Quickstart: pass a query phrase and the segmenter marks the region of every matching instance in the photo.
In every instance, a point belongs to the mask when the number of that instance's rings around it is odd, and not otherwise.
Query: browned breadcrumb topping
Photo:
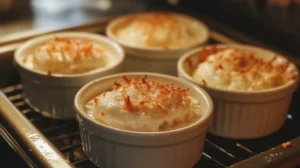
[[[274,62],[277,58],[279,56],[275,55],[271,60],[267,61],[266,61],[261,58],[257,57],[252,53],[249,54],[243,53],[245,55],[241,56],[237,55],[233,55],[230,57],[225,57],[222,55],[215,55],[216,54],[227,49],[229,49],[228,47],[222,48],[218,48],[214,45],[208,47],[206,47],[196,54],[199,58],[199,62],[196,64],[199,64],[204,61],[207,61],[212,63],[211,60],[207,60],[209,56],[213,55],[217,56],[214,62],[215,67],[214,65],[215,71],[219,69],[223,70],[225,64],[232,64],[233,66],[233,72],[235,72],[239,74],[242,78],[246,78],[246,73],[250,73],[250,76],[254,78],[258,76],[260,72],[266,72],[270,74],[284,74],[291,63],[287,60],[285,64],[279,64],[275,65]],[[278,82],[274,84],[275,86],[273,87],[279,86],[291,80],[295,80],[298,79],[298,75],[285,75],[287,76],[283,76],[283,81],[278,80]],[[189,66],[193,68],[192,63],[190,58],[189,58],[185,60]],[[256,89],[256,85],[254,85],[250,87],[254,90]],[[238,52],[242,51],[238,49],[232,48]],[[203,84],[206,85],[206,81],[203,81]]]
[[[139,31],[144,32],[142,33],[150,35],[154,37],[155,37],[155,33],[158,29],[162,28],[165,30],[169,30],[171,31],[176,29],[177,26],[178,28],[179,23],[177,19],[170,13],[158,12],[154,12],[156,13],[146,14],[138,14],[130,16],[127,20],[127,24],[134,24],[139,27]],[[159,44],[159,48],[160,47],[165,50],[169,49],[169,48],[168,44]],[[147,43],[149,45],[158,45],[156,44],[152,44],[151,40],[148,40]]]
[[[292,145],[292,143],[288,141],[288,142],[283,143],[282,145],[285,149],[286,148]]]
[[[201,61],[205,61],[208,57],[209,56],[217,53],[225,49],[218,49],[215,45],[211,45],[213,46],[203,48],[198,54],[200,58]]]
[[[121,86],[121,84],[117,82],[114,82],[113,90],[114,89],[115,90],[120,88]]]
[[[189,56],[186,60],[189,66],[192,67],[193,67],[193,65],[192,61],[190,57]]]
[[[157,26],[159,26],[168,22],[169,26],[171,26],[171,28],[175,28],[175,27],[178,23],[178,22],[173,16],[172,18],[172,14],[163,12],[154,12],[156,13],[148,14],[138,14],[130,16],[127,20],[128,23],[137,22],[143,23],[144,22],[150,23],[153,29],[154,28]],[[147,27],[140,27],[145,29]]]
[[[95,52],[102,52],[104,51],[99,48],[94,46],[92,42],[87,40],[70,38],[64,37],[57,37],[53,39],[46,42],[39,47],[35,49],[35,52],[47,51],[47,56],[54,60],[58,59],[53,53],[57,54],[60,53],[63,57],[61,58],[65,59],[65,54],[67,53],[71,53],[73,54],[68,54],[68,56],[72,56],[74,57],[74,61],[79,61],[81,60],[76,60],[78,56],[79,55],[85,57],[89,57],[93,55],[92,53]]]
[[[203,85],[207,85],[206,81],[203,79],[202,80]]]
[[[125,108],[127,111],[133,111],[131,112],[135,111],[136,108],[135,107],[132,103],[129,96],[124,96]]]
[[[149,80],[148,81],[147,76],[145,76],[141,78],[137,77],[131,78],[124,76],[123,77],[123,82],[117,83],[119,82],[114,82],[114,85],[113,90],[117,90],[121,92],[123,94],[124,104],[124,109],[130,112],[141,111],[143,111],[140,109],[147,108],[155,108],[159,109],[159,111],[166,113],[168,112],[165,105],[165,101],[167,101],[174,97],[176,97],[180,99],[180,100],[179,104],[174,104],[177,105],[182,105],[189,104],[191,100],[190,99],[187,93],[188,89],[183,89],[179,87],[175,87],[174,84],[168,85],[170,84],[163,84],[157,81],[153,80]],[[139,92],[143,93],[143,97],[141,97],[137,103],[133,103],[130,98],[126,93],[129,87],[130,87],[133,86],[134,88],[139,90]]]
[[[129,79],[125,76],[123,76],[124,83],[125,81],[128,85],[130,83],[130,79]]]
[[[272,63],[276,60],[277,56],[274,56],[272,60],[270,61],[265,61],[262,59],[254,56],[252,52],[250,55],[245,55],[242,57],[237,57],[233,55],[232,57],[223,59],[221,57],[219,60],[220,63],[223,62],[229,63],[235,65],[233,71],[240,73],[240,75],[244,76],[246,72],[251,72],[254,78],[258,73],[259,72],[266,72],[280,74],[285,72],[290,64],[291,63],[287,61],[285,64],[275,65]],[[222,69],[223,68],[217,67],[214,68],[218,69]]]
[[[93,100],[96,105],[99,101],[100,100],[96,97],[94,97]]]
[[[175,118],[173,121],[173,126],[172,124],[173,127],[179,124],[179,123]]]
[[[52,75],[52,72],[50,71],[48,71],[47,75],[50,76]]]
[[[291,78],[291,79],[296,80],[298,77],[298,75],[293,75]]]

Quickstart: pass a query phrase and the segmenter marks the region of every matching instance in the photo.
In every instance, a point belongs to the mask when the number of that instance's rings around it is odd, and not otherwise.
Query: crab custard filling
[[[40,72],[51,74],[79,74],[88,72],[96,69],[105,67],[111,65],[114,61],[114,57],[111,51],[110,51],[96,42],[91,41],[77,38],[57,37],[52,39],[45,42],[39,46],[33,49],[31,53],[23,56],[22,61],[25,67]]]
[[[229,90],[240,91],[258,91],[278,87],[298,78],[297,68],[292,64],[285,58],[275,55],[270,59],[267,60],[262,57],[257,57],[252,53],[248,53],[236,48],[225,48],[219,49],[214,46],[204,49],[197,53],[200,61],[192,73],[192,78],[196,81],[203,84],[211,87]],[[191,64],[191,60],[187,60],[190,64]]]
[[[92,118],[102,123],[112,127],[127,130],[143,132],[152,132],[172,130],[186,126],[194,122],[201,117],[201,110],[199,101],[187,95],[188,89],[183,89],[172,84],[164,84],[154,80],[149,80],[146,76],[142,78],[135,77],[131,78],[124,76],[122,82],[114,82],[112,90],[103,93],[93,98],[86,104],[85,109],[88,115]]]
[[[116,37],[122,42],[134,47],[146,47],[164,49],[176,49],[194,45],[200,41],[198,40],[203,38],[203,33],[198,30],[202,30],[202,29],[198,22],[192,19],[179,15],[168,13],[163,13],[155,12],[157,13],[138,14],[128,17],[124,23],[119,26],[113,31]]]

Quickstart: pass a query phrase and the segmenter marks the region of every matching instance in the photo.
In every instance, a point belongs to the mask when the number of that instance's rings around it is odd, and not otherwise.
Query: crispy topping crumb
[[[105,92],[90,100],[86,105],[87,114],[94,119],[98,120],[98,121],[113,127],[127,130],[152,132],[155,131],[164,131],[171,130],[183,127],[193,123],[202,116],[201,111],[200,102],[186,93],[190,90],[187,88],[185,89],[177,86],[177,84],[166,84],[159,81],[149,79],[145,76],[137,77],[139,76],[131,77],[125,76],[115,82],[114,81],[113,89],[109,91]]]
[[[286,59],[281,57],[277,55],[272,56],[268,61],[258,56],[255,56],[253,52],[250,52],[235,48],[230,48],[226,47],[222,48],[217,48],[214,46],[210,46],[204,48],[199,52],[188,58],[194,58],[196,62],[197,67],[191,67],[192,69],[190,73],[197,82],[203,83],[203,85],[209,84],[211,87],[215,86],[218,88],[226,88],[232,90],[244,90],[253,91],[267,89],[277,87],[282,85],[292,80],[298,80],[298,74],[296,69],[293,64]],[[186,64],[190,65],[189,59],[186,59]]]
[[[192,61],[190,57],[186,59],[187,62],[190,67],[193,67]]]
[[[97,97],[94,97],[93,100],[95,104],[97,104],[99,100]]]
[[[296,80],[298,77],[298,75],[294,75],[290,78],[293,80]]]
[[[224,49],[220,49],[216,48],[216,47],[214,44],[213,46],[207,47],[205,48],[199,52],[199,56],[201,61],[205,61],[208,57],[209,56],[213,54],[215,54],[223,50]]]
[[[77,38],[59,37],[55,37],[57,38],[52,38],[35,47],[32,52],[28,55],[24,55],[24,64],[29,68],[47,73],[48,75],[57,74],[78,74],[90,71],[98,68],[105,67],[108,59],[107,55],[112,53],[108,50],[104,52],[101,44],[93,41]]]
[[[168,112],[162,105],[157,102],[156,101],[156,106],[162,111],[168,113]]]
[[[143,23],[149,23],[154,27],[160,26],[164,24],[165,24],[165,22],[171,23],[171,26],[174,27],[176,26],[177,22],[169,13],[159,12],[157,12],[147,16],[135,15],[133,15],[127,19],[127,22],[130,23],[134,22]]]
[[[130,83],[130,80],[125,76],[123,76],[123,78],[126,83]]]
[[[292,145],[293,144],[289,141],[284,143],[281,145],[285,148],[286,148]]]
[[[46,42],[40,47],[35,50],[35,52],[45,51],[49,54],[46,54],[53,59],[57,59],[56,56],[53,55],[53,53],[60,53],[63,57],[61,58],[65,59],[66,55],[64,54],[69,53],[75,53],[74,55],[68,54],[68,56],[78,57],[76,56],[81,55],[83,55],[85,57],[89,57],[93,55],[90,53],[96,52],[100,53],[104,51],[103,50],[93,45],[92,42],[86,40],[80,39],[75,39],[64,37],[57,37],[52,40]]]
[[[175,119],[173,121],[173,126],[172,124],[173,127],[177,125],[178,125],[179,122]]]
[[[149,90],[151,86],[150,85],[146,80],[147,78],[146,74],[142,79],[142,83],[146,85]]]
[[[136,47],[151,47],[158,48],[162,50],[167,50],[180,48],[188,46],[194,45],[199,42],[199,37],[203,36],[202,34],[197,32],[198,23],[191,19],[177,14],[166,12],[152,12],[150,13],[142,13],[134,15],[128,16],[123,22],[120,26],[116,26],[112,31],[121,41],[128,43]]]
[[[276,60],[278,56],[276,55],[268,62],[271,63],[272,63]],[[252,53],[252,55],[253,55],[253,54]]]
[[[174,84],[169,85],[165,84],[162,84],[156,81],[152,80],[148,80],[146,75],[140,79],[137,77],[131,79],[125,76],[123,76],[123,82],[117,83],[119,82],[114,82],[114,85],[113,90],[122,92],[122,93],[124,97],[124,109],[128,111],[135,111],[138,109],[144,108],[145,106],[150,107],[155,107],[161,111],[163,112],[167,112],[166,108],[162,105],[163,102],[173,98],[174,97],[179,97],[179,99],[181,104],[185,104],[190,103],[190,100],[187,93],[190,89],[183,89],[179,87],[175,87]],[[131,99],[130,98],[126,93],[127,91],[131,86],[143,93],[145,93],[143,97],[139,100],[139,102],[132,103]],[[156,92],[159,93],[155,95],[149,94],[150,92]]]
[[[48,71],[47,75],[50,76],[52,75],[52,72],[50,71]]]
[[[114,84],[114,90],[120,88],[121,86],[121,84],[115,81]]]
[[[135,110],[135,108],[131,101],[129,96],[126,96],[124,99],[125,104],[123,105],[125,105],[125,109],[128,111],[132,111],[131,112]]]

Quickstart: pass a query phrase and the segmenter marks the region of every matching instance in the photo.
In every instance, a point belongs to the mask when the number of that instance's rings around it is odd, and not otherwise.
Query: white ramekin
[[[197,31],[201,32],[203,36],[199,40],[198,42],[191,46],[175,49],[163,49],[147,47],[143,47],[143,48],[131,46],[124,42],[118,39],[115,34],[115,29],[126,21],[130,17],[134,15],[139,15],[137,14],[133,14],[119,17],[110,22],[106,29],[106,33],[108,37],[119,43],[124,49],[126,53],[126,57],[124,63],[125,71],[132,72],[130,71],[136,72],[134,71],[143,72],[153,72],[167,74],[176,76],[177,72],[176,67],[177,62],[180,56],[186,52],[204,43],[208,40],[209,36],[209,30],[205,24],[200,21],[195,19],[191,17],[176,13],[169,13],[179,17],[184,18],[193,22],[193,24],[198,24],[199,29],[198,27]],[[145,12],[140,14],[146,14]]]
[[[94,163],[100,167],[111,168],[182,168],[192,167],[198,161],[201,156],[205,139],[206,131],[212,119],[213,107],[212,100],[206,92],[195,85],[180,79],[170,76],[152,73],[123,73],[102,78],[89,83],[82,88],[77,94],[75,98],[75,106],[77,110],[77,120],[79,121],[81,138],[84,152]],[[202,117],[194,123],[188,126],[174,130],[162,132],[137,132],[118,129],[105,125],[90,118],[86,113],[84,109],[85,104],[92,98],[100,94],[105,91],[112,89],[114,81],[121,81],[123,75],[130,77],[147,75],[149,79],[153,79],[162,82],[186,88],[190,88],[189,95],[200,101],[202,109]]]
[[[210,133],[220,136],[230,138],[246,139],[247,138],[257,138],[265,136],[275,132],[284,124],[293,93],[296,89],[298,85],[298,80],[291,81],[284,85],[279,87],[266,90],[253,92],[231,91],[213,88],[208,86],[206,86],[193,80],[190,74],[197,64],[194,64],[192,68],[187,65],[187,57],[194,61],[200,57],[194,54],[200,51],[205,47],[192,50],[179,59],[178,66],[178,76],[183,79],[185,79],[198,85],[207,91],[213,99],[215,107],[214,119],[209,129]],[[271,51],[252,46],[242,45],[235,45],[216,45],[217,48],[232,47],[237,48],[249,53],[252,53],[257,56],[267,59],[273,58],[277,54]],[[293,64],[291,65],[296,67],[297,67]]]
[[[44,116],[52,118],[67,119],[75,118],[75,110],[73,105],[75,96],[78,90],[84,85],[94,79],[108,75],[118,73],[122,71],[122,63],[124,59],[124,51],[118,44],[101,35],[81,32],[66,32],[64,33],[58,33],[42,36],[29,40],[16,51],[14,55],[14,63],[21,77],[25,99],[31,107],[37,111],[42,113]],[[64,37],[84,39],[98,43],[103,46],[112,51],[115,57],[117,58],[115,63],[109,66],[92,71],[80,74],[70,74],[72,75],[56,74],[49,75],[46,73],[35,71],[24,66],[20,58],[29,54],[36,47],[49,40],[55,37]]]

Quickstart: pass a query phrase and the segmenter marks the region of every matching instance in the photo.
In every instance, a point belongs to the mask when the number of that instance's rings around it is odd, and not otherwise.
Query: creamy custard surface
[[[41,72],[45,72],[49,74],[79,74],[91,71],[96,69],[105,67],[111,65],[115,61],[112,52],[96,42],[91,41],[83,39],[72,38],[64,37],[57,37],[47,41],[33,49],[31,53],[23,56],[23,60],[22,61],[27,68],[37,71]]]
[[[214,46],[209,48],[204,49],[197,54],[200,59],[200,61],[192,73],[192,78],[196,81],[200,83],[211,87],[229,90],[238,91],[257,91],[269,89],[277,87],[283,85],[287,83],[291,80],[294,80],[298,78],[298,73],[296,67],[292,64],[285,58],[275,55],[269,59],[263,59],[262,57],[258,57],[251,53],[235,48],[226,48],[218,49]],[[186,60],[190,65],[194,64],[191,59]]]
[[[170,13],[162,13],[157,12],[153,13],[137,14],[127,18],[120,26],[116,27],[113,31],[115,35],[119,40],[128,45],[135,47],[147,48],[168,49],[177,49],[186,47],[194,45],[199,43],[199,39],[203,39],[204,33],[203,28],[196,20],[176,14]]]
[[[152,132],[172,130],[186,126],[194,122],[201,117],[201,109],[199,101],[187,95],[188,90],[171,85],[163,84],[158,81],[148,80],[147,77],[139,78],[135,77],[130,79],[130,78],[124,76],[123,82],[114,82],[112,90],[103,93],[95,97],[88,102],[85,107],[87,114],[92,118],[106,125],[117,128],[127,130],[145,132]]]

